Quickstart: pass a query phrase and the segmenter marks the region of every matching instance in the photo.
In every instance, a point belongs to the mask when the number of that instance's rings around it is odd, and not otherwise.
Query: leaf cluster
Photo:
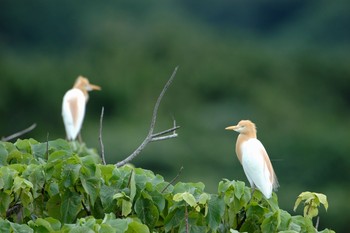
[[[70,143],[62,139],[41,143],[33,139],[25,139],[14,143],[0,142],[0,232],[114,232],[127,233],[136,232],[140,233],[155,232],[301,232],[317,232],[310,217],[294,216],[279,208],[276,194],[267,201],[258,190],[253,191],[240,181],[222,180],[218,185],[218,191],[215,195],[204,192],[205,187],[203,183],[186,183],[180,182],[172,184],[164,180],[162,176],[156,175],[151,171],[127,165],[119,168],[113,165],[102,165],[98,154],[84,145],[75,142]],[[320,232],[334,232],[327,229]]]

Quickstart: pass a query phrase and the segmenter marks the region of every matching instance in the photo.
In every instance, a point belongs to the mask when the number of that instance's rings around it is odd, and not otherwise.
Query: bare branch
[[[316,224],[315,225],[315,229],[318,230],[319,222],[320,218],[321,217],[317,216]]]
[[[175,133],[170,135],[157,137],[153,138],[153,136],[151,142],[158,141],[160,141],[174,138],[178,136],[179,135]]]
[[[46,149],[46,159],[48,159],[49,155],[49,133],[47,133]]]
[[[153,110],[153,113],[149,130],[148,134],[144,140],[140,145],[133,153],[123,160],[117,163],[116,166],[118,167],[122,166],[126,164],[135,158],[147,145],[149,143],[154,139],[152,138],[157,138],[157,136],[167,134],[165,133],[175,132],[175,130],[179,127],[173,127],[172,129],[166,130],[168,132],[164,133],[165,131],[159,133],[153,134],[154,129],[156,122],[158,110],[161,101],[165,93],[171,84],[176,74],[178,67],[176,67],[173,72],[171,76],[163,88],[157,100]],[[177,133],[175,137],[174,134],[172,135],[167,136],[167,138],[159,139],[158,137],[158,141],[160,140],[164,140],[170,138],[177,137]],[[157,142],[157,139],[153,140]]]
[[[16,138],[21,136],[31,131],[36,127],[36,123],[33,124],[29,127],[23,130],[18,132],[6,137],[3,137],[1,140],[5,142],[8,141],[9,141]]]
[[[168,185],[164,187],[164,189],[160,192],[162,193],[172,184],[177,180],[181,173],[183,169],[183,166],[182,166],[179,171],[177,175],[169,182],[171,183],[168,183]]]
[[[102,107],[100,119],[100,126],[99,135],[99,139],[101,150],[101,157],[103,165],[106,165],[105,157],[104,152],[104,147],[102,139],[102,125],[104,113],[104,107]]]
[[[186,202],[185,209],[185,223],[186,229],[185,227],[186,231],[184,232],[189,233],[189,226],[188,215],[187,204]]]
[[[174,134],[176,134],[175,130],[179,129],[181,127],[179,126],[174,126],[174,127],[167,130],[161,131],[163,132],[156,133],[152,135],[153,138],[161,136],[172,132]]]

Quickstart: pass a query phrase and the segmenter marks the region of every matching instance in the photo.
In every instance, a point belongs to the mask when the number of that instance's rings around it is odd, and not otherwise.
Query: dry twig
[[[177,180],[181,173],[183,169],[183,166],[182,166],[179,171],[177,175],[169,182],[171,183],[169,183],[165,186],[161,192],[162,193],[171,185]]]
[[[99,135],[99,139],[101,150],[101,157],[103,165],[106,165],[105,157],[104,152],[104,147],[102,139],[102,125],[104,113],[104,107],[102,107],[100,119],[100,126]]]
[[[21,136],[31,131],[36,127],[36,123],[33,124],[29,127],[23,130],[18,132],[6,137],[2,137],[2,139],[1,140],[5,142],[8,141],[9,141],[16,138]]]
[[[128,163],[136,157],[150,142],[155,141],[164,140],[172,138],[177,137],[176,130],[180,127],[175,125],[173,128],[157,133],[153,134],[154,129],[156,121],[158,110],[160,103],[165,93],[171,84],[176,74],[178,67],[176,67],[173,72],[171,76],[163,88],[157,100],[153,110],[152,120],[151,121],[150,128],[148,134],[144,140],[140,145],[133,153],[123,160],[114,165],[118,167],[122,166]],[[165,135],[169,133],[173,133],[169,135]]]
[[[189,231],[189,226],[188,215],[187,204],[186,202],[185,209],[185,224],[186,228],[184,229],[186,229],[186,233],[190,232]]]

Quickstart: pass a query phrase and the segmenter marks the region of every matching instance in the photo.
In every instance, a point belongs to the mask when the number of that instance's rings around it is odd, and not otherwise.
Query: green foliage
[[[327,198],[324,194],[311,192],[302,192],[298,197],[295,203],[294,210],[298,207],[301,202],[304,201],[304,216],[309,218],[311,219],[316,216],[318,215],[318,208],[322,203],[327,211],[328,207],[328,203]]]
[[[161,175],[156,175],[151,171],[129,166],[118,168],[113,165],[101,165],[99,157],[95,151],[87,148],[84,144],[72,143],[60,139],[44,143],[40,143],[32,139],[19,140],[15,143],[1,142],[0,147],[0,228],[1,232],[100,232],[137,233],[160,232],[285,232],[317,232],[311,220],[318,212],[314,210],[321,203],[328,207],[325,195],[307,192],[302,194],[298,197],[296,207],[304,199],[306,207],[311,204],[312,216],[294,216],[279,208],[276,193],[267,201],[259,191],[253,191],[240,181],[232,181],[225,179],[219,182],[217,194],[210,194],[205,192],[205,185],[201,183],[185,183],[179,182],[174,185],[166,182]],[[321,232],[333,232],[327,229]]]

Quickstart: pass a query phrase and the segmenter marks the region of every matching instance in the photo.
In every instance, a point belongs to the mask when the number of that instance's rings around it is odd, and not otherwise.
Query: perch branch
[[[1,140],[5,142],[21,136],[31,131],[36,127],[36,123],[33,124],[29,127],[23,130],[18,132],[6,137],[2,137],[2,139]]]
[[[104,152],[104,147],[102,139],[102,125],[104,113],[104,107],[102,107],[100,119],[100,124],[99,135],[99,139],[101,150],[101,157],[103,165],[106,165],[105,157]]]
[[[163,140],[176,137],[178,135],[174,132],[178,127],[176,126],[171,129],[158,133],[154,134],[153,133],[156,122],[158,110],[161,101],[165,93],[171,84],[176,74],[178,67],[176,67],[173,72],[171,76],[163,88],[158,98],[154,107],[150,127],[148,134],[144,140],[140,145],[133,153],[123,160],[114,165],[118,167],[122,166],[126,164],[135,158],[150,142],[155,141]],[[169,132],[173,132],[173,134],[165,136],[161,136]]]

